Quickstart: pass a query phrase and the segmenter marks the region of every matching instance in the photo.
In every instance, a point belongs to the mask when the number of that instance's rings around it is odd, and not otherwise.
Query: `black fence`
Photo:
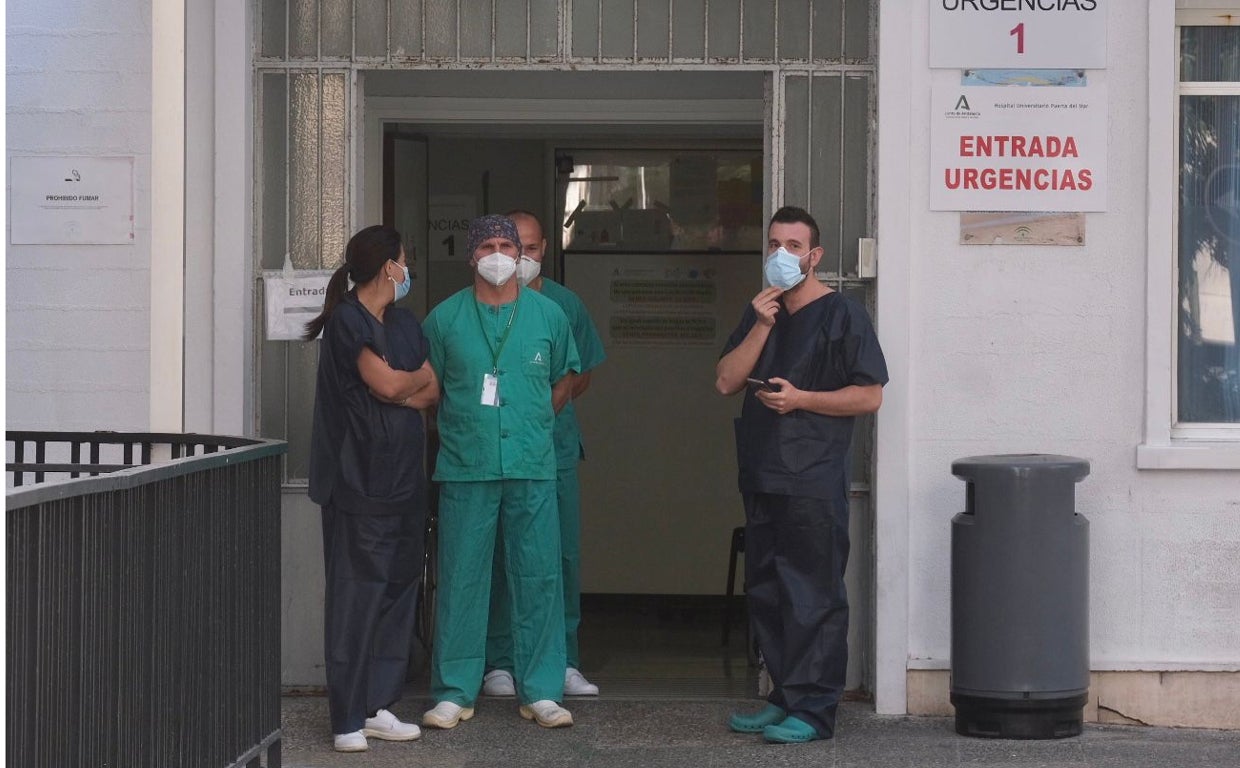
[[[280,766],[280,460],[287,447],[282,442],[202,435],[96,433],[8,432],[7,555],[7,764],[31,768],[169,766]]]

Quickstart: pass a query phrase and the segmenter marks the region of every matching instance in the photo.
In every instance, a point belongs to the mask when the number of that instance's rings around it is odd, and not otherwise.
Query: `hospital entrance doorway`
[[[733,531],[744,522],[736,484],[733,420],[739,410],[740,398],[723,398],[714,391],[715,365],[723,345],[761,283],[763,197],[761,145],[710,149],[699,142],[666,149],[559,149],[555,156],[557,209],[562,213],[558,235],[565,284],[584,300],[604,341],[608,357],[579,407],[586,455],[579,468],[582,490],[583,623],[580,633],[584,666],[592,649],[600,655],[593,679],[612,693],[751,696],[757,691],[756,671],[748,662],[743,608],[732,612],[740,626],[721,631]],[[634,632],[629,627],[643,628],[625,647],[614,641]]]
[[[737,489],[733,425],[741,400],[721,397],[714,391],[714,368],[722,346],[760,285],[763,238],[763,153],[761,137],[674,136],[578,138],[546,135],[557,129],[542,125],[536,137],[444,126],[389,124],[386,128],[384,217],[405,235],[415,274],[414,306],[419,316],[473,281],[464,242],[469,218],[527,208],[542,219],[547,246],[542,274],[572,289],[583,301],[603,342],[607,360],[593,372],[589,388],[575,405],[583,436],[584,460],[580,463],[583,620],[580,633],[583,670],[610,694],[649,693],[660,677],[700,678],[699,692],[749,696],[756,689],[748,659],[743,606],[735,605],[727,646],[722,645],[723,608],[733,530],[744,522]],[[743,556],[738,555],[736,594],[742,594]],[[721,679],[720,660],[726,650],[732,662]]]

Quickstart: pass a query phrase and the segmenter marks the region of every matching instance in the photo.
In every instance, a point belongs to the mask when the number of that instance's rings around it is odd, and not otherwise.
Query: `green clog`
[[[761,730],[766,742],[787,744],[794,743],[803,743],[823,738],[813,726],[794,716],[789,716],[777,724],[768,725]]]
[[[764,728],[774,725],[785,719],[787,713],[778,706],[769,703],[761,710],[752,714],[733,713],[729,721],[729,726],[732,731],[740,733],[758,733],[763,732]]]

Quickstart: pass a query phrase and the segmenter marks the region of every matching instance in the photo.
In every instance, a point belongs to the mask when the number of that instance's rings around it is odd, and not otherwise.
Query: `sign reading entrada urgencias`
[[[1106,67],[1107,0],[929,0],[929,66],[935,68],[1060,68],[1101,69]]]
[[[931,113],[930,176],[930,206],[931,210],[996,211],[1105,211],[1107,170],[1106,87],[1098,83],[1081,87],[973,87],[939,83],[933,88]]]

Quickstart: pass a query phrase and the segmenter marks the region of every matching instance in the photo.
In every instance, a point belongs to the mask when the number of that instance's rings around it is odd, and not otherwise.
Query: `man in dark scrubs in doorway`
[[[847,670],[848,603],[843,579],[849,550],[848,521],[849,449],[855,416],[878,411],[888,376],[882,350],[864,307],[820,282],[813,274],[823,255],[817,223],[804,209],[784,206],[770,220],[764,273],[768,286],[753,299],[727,343],[717,366],[716,389],[725,396],[745,391],[741,416],[736,422],[739,479],[746,515],[746,589],[750,620],[772,684],[766,707],[756,712],[733,714],[728,725],[735,732],[760,733],[771,743],[797,743],[832,737]]]

